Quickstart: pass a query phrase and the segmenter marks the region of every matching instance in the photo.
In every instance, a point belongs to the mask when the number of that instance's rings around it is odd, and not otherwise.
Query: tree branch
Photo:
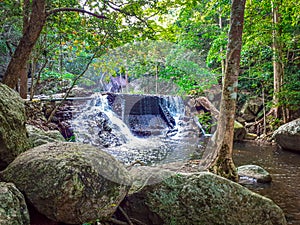
[[[137,15],[135,13],[131,13],[121,9],[119,6],[114,3],[109,1],[108,4],[109,7],[115,11],[119,12],[127,16],[133,16],[137,18],[139,20],[144,23],[148,26],[148,25],[147,21],[142,18],[141,18]]]
[[[89,67],[96,55],[96,53],[93,54],[93,55],[82,72],[74,79],[72,84],[70,88],[68,89],[63,98],[61,102],[57,105],[55,107],[52,111],[50,115],[47,120],[47,123],[49,123],[52,119],[58,109],[64,102],[68,97],[70,93],[76,84],[79,79],[83,76],[88,69]]]
[[[63,8],[58,8],[51,10],[47,12],[47,17],[51,15],[51,14],[55,14],[59,12],[78,12],[90,15],[100,19],[106,19],[108,18],[103,15],[101,15],[94,13],[93,13],[89,11],[82,9],[74,8],[70,8],[67,7]]]

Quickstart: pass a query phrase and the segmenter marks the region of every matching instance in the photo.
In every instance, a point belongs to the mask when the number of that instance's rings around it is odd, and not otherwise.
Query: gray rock
[[[14,184],[10,183],[8,183],[0,182],[0,203],[1,201],[0,208],[0,224],[11,225],[30,225],[29,214],[25,201],[24,197],[20,191],[16,188]]]
[[[0,172],[0,178],[7,182],[14,182],[18,189],[22,191],[34,207],[42,214],[54,221],[70,224],[78,224],[104,219],[111,216],[115,211],[118,205],[126,195],[131,183],[131,178],[126,169],[110,155],[92,146],[78,143],[62,142],[58,142],[39,146],[29,150],[18,156],[4,171]]]
[[[64,138],[58,130],[52,130],[46,131],[38,128],[32,125],[26,125],[27,131],[28,131],[29,141],[31,145],[31,147],[35,147],[44,144],[54,142],[62,142],[66,140]]]
[[[244,165],[237,168],[239,177],[240,177],[240,181],[241,183],[245,183],[244,181],[252,183],[258,182],[259,183],[268,183],[272,181],[271,175],[266,170],[259,166],[255,165]]]
[[[25,124],[26,120],[24,102],[16,92],[5,85],[0,83],[0,170],[4,168],[11,162],[21,153],[28,149],[29,146]]]
[[[279,146],[280,146],[284,149],[286,149],[296,151],[300,151],[300,118],[295,120],[294,120],[279,127],[273,134],[273,138],[275,139]]]
[[[242,108],[240,112],[241,116],[245,121],[249,122],[254,120],[262,109],[263,106],[262,101],[260,98],[256,98],[254,99],[250,99],[246,101]]]
[[[234,140],[237,141],[243,140],[245,137],[247,132],[243,125],[240,123],[236,121],[234,123]]]
[[[151,185],[147,185],[148,178],[153,181],[153,174],[149,177],[145,177],[143,182],[139,181],[138,183],[134,182],[135,191],[127,197],[122,206],[124,207],[129,217],[135,218],[145,224],[151,225],[166,224],[178,224],[192,225],[199,224],[203,225],[220,224],[240,225],[241,224],[253,225],[262,224],[267,225],[278,224],[287,224],[282,210],[271,200],[257,194],[238,184],[208,172],[200,172],[202,173],[184,174],[173,174],[162,181]],[[139,189],[135,185],[141,185]],[[161,171],[157,176],[161,176]]]

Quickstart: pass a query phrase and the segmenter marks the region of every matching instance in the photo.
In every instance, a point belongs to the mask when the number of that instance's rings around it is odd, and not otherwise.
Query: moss
[[[26,194],[29,201],[41,212],[48,217],[55,221],[59,221],[70,224],[77,224],[83,221],[91,221],[110,217],[127,193],[131,179],[126,169],[111,156],[95,147],[78,143],[60,142],[43,145],[29,150],[22,154],[15,160],[3,171],[0,174],[5,181],[14,181],[19,189]]]
[[[188,225],[199,224],[203,225],[220,224],[229,224],[233,225],[246,224],[264,224],[268,225],[275,224],[286,224],[282,210],[270,200],[258,195],[239,185],[226,179],[220,177],[206,172],[202,173],[170,177],[160,184],[147,190],[148,194],[146,200],[147,205],[164,220],[164,224],[183,224]]]
[[[0,83],[0,163],[8,165],[15,157],[29,148],[29,146],[25,124],[26,120],[25,113],[25,109],[24,102],[16,92],[5,85]]]

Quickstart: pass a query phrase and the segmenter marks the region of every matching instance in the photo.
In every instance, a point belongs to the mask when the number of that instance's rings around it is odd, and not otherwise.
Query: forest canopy
[[[34,5],[43,3],[45,8],[44,23],[40,25],[40,30],[25,62],[26,74],[38,83],[40,79],[66,79],[73,80],[84,71],[86,66],[90,67],[85,74],[78,79],[79,83],[101,91],[112,76],[128,76],[129,81],[142,77],[155,77],[160,80],[171,80],[179,86],[182,93],[201,95],[204,90],[215,84],[221,83],[224,72],[225,59],[230,13],[230,1],[203,1],[187,0],[183,1],[171,0],[151,1],[139,0],[117,1],[79,1],[73,0],[37,1],[14,1],[2,0],[0,4],[0,73],[1,77],[11,76],[8,68],[20,43],[26,43],[26,29],[30,29],[30,36],[34,31],[34,14],[41,10]],[[280,108],[279,115],[288,118],[290,111],[298,109],[300,104],[300,32],[299,19],[300,3],[291,0],[279,1],[264,1],[248,0],[246,4],[241,65],[239,80],[239,101],[244,101],[251,96],[266,96],[269,108],[275,107]]]

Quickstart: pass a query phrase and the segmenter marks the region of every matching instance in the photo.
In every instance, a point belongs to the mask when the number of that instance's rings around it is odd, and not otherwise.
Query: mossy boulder
[[[21,153],[28,149],[29,146],[25,124],[26,120],[25,111],[24,101],[20,98],[19,94],[7,86],[0,83],[0,170],[4,168],[11,162]]]
[[[294,151],[300,151],[300,147],[299,143],[300,137],[300,118],[295,120],[294,120],[281,126],[273,133],[273,137],[281,148]]]
[[[272,180],[272,178],[269,172],[268,172],[263,168],[257,165],[242,165],[244,166],[240,166],[237,168],[240,181],[240,183],[257,183],[255,182],[262,183],[270,183]]]
[[[54,221],[70,224],[79,224],[109,218],[115,211],[117,207],[126,195],[130,187],[131,182],[131,178],[127,170],[117,161],[113,157],[97,148],[92,146],[79,143],[59,142],[39,146],[23,153],[16,158],[4,171],[0,172],[0,178],[7,182],[14,182],[18,189],[22,191],[33,206],[42,214]]]
[[[32,125],[26,125],[27,131],[28,131],[29,141],[31,147],[35,147],[41,145],[53,142],[62,142],[66,140],[64,138],[58,130],[50,130],[46,131]]]
[[[24,197],[20,191],[16,188],[14,184],[10,183],[8,183],[0,182],[0,224],[11,225],[30,225],[29,214],[25,201]]]
[[[165,178],[163,181],[149,185],[147,185],[148,178],[144,175],[144,182],[139,181],[138,183],[143,185],[128,196],[122,204],[130,218],[135,218],[145,224],[152,225],[164,224],[191,225],[199,224],[203,225],[220,224],[240,225],[241,224],[254,225],[261,224],[270,225],[274,224],[281,225],[287,224],[282,210],[271,200],[257,194],[238,184],[221,177],[208,172],[201,172],[197,173],[183,174],[177,173]]]

